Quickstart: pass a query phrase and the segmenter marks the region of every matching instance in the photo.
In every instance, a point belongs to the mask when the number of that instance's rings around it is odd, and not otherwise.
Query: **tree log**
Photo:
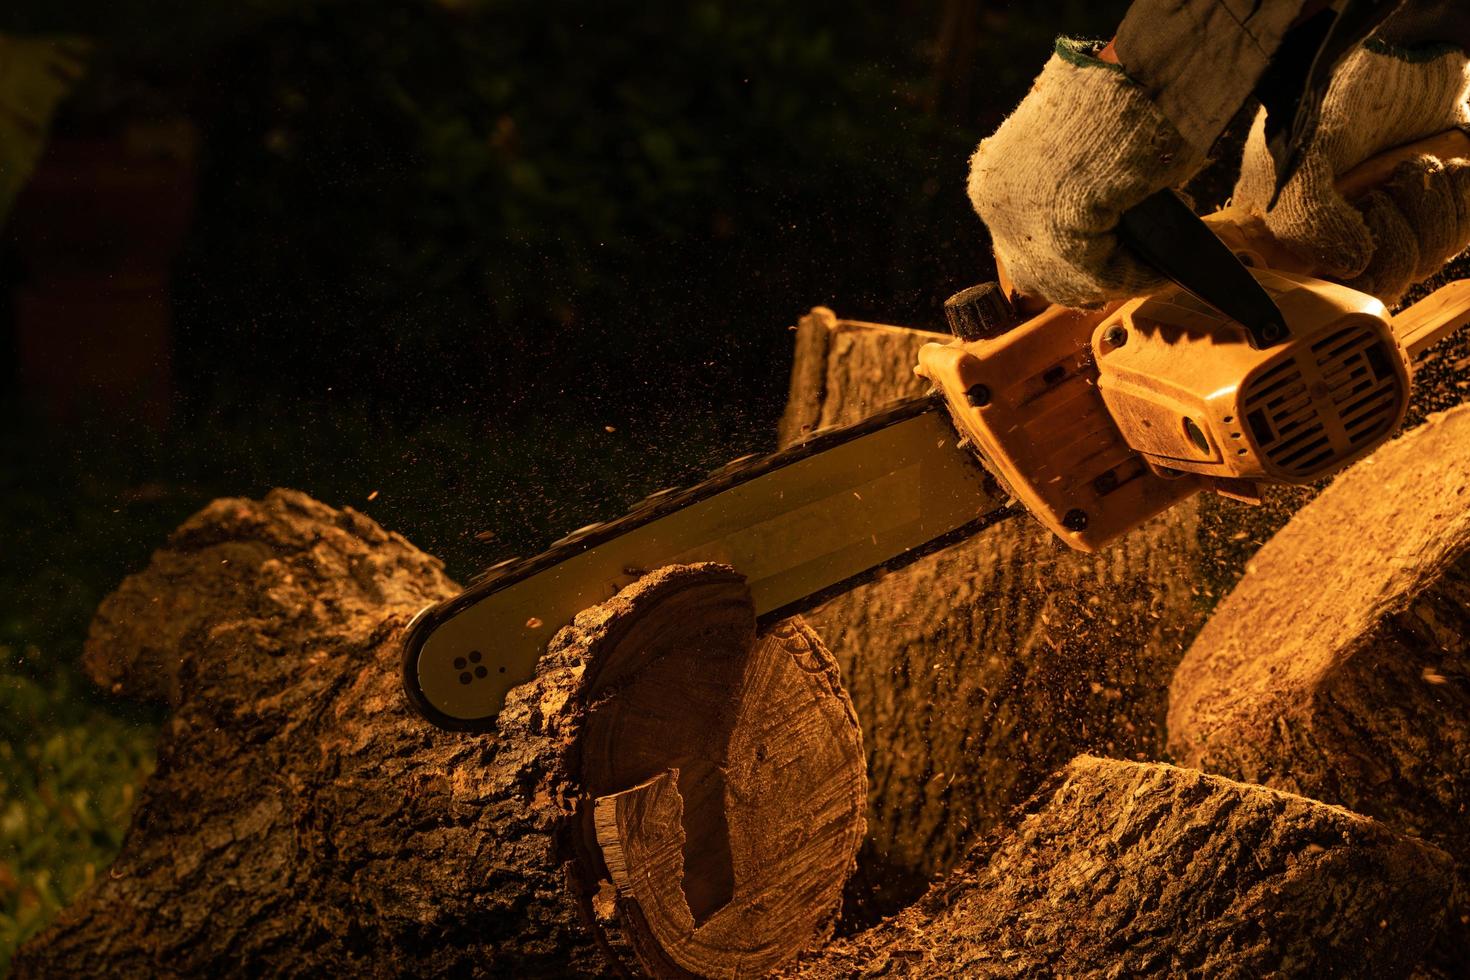
[[[1099,556],[1072,553],[1029,517],[1019,517],[833,600],[806,616],[837,656],[862,724],[868,756],[870,840],[849,898],[881,912],[893,912],[959,859],[969,840],[999,825],[1010,808],[1027,798],[1049,774],[1081,751],[1154,759],[1162,751],[1167,680],[1202,618],[1195,507],[1191,502],[1139,529]],[[952,340],[948,335],[836,319],[829,309],[817,308],[798,326],[791,392],[780,435],[788,443],[818,428],[855,421],[895,398],[921,394],[926,388],[910,371],[924,342]]]
[[[1170,766],[1078,757],[1028,803],[1014,832],[975,848],[952,874],[897,917],[808,957],[785,975],[814,980],[880,975],[913,977],[1192,976],[1384,977],[1409,975],[1436,937],[1449,887],[1448,856],[1431,846],[1398,836],[1369,818],[1308,799]]]
[[[158,771],[144,788],[121,853],[111,870],[16,956],[17,977],[109,975],[602,975],[639,965],[659,975],[748,976],[779,964],[829,931],[863,831],[864,783],[859,729],[830,657],[810,630],[794,621],[758,638],[744,580],[723,565],[671,567],[650,574],[556,634],[534,680],[513,690],[494,734],[474,736],[439,731],[410,713],[398,685],[398,640],[414,610],[456,591],[437,562],[352,510],[338,512],[297,493],[276,491],[262,501],[219,500],[183,525],[145,571],[130,578],[100,610],[85,655],[94,678],[116,691],[168,699],[174,709],[160,740]]]
[[[1438,844],[1458,859],[1461,889],[1470,889],[1470,623],[1470,408],[1463,405],[1428,420],[1344,473],[1256,554],[1244,577],[1197,638],[1175,676],[1170,695],[1169,733],[1172,752],[1189,765],[1341,804]],[[1462,966],[1470,959],[1470,905],[1460,899],[1446,953]]]

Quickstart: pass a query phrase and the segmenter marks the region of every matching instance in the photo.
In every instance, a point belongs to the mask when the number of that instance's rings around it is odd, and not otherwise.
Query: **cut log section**
[[[1450,884],[1448,855],[1426,844],[1398,836],[1376,821],[1316,801],[1170,766],[1080,757],[1067,766],[1028,804],[1014,832],[975,849],[950,876],[902,914],[859,935],[835,941],[784,974],[810,980],[866,976],[941,977],[1410,976],[1441,926]]]
[[[594,907],[606,941],[656,976],[745,977],[765,973],[831,932],[864,831],[865,779],[860,731],[833,661],[814,634],[797,620],[756,639],[753,606],[743,579],[725,566],[674,567],[643,580],[645,589],[663,593],[655,605],[640,597],[627,596],[645,607],[637,617],[589,637],[580,632],[595,613],[578,616],[578,629],[566,631],[549,656],[573,655],[590,665],[582,696],[588,704],[580,742],[580,782],[593,804],[582,812],[584,866],[597,886]]]
[[[1166,686],[1185,645],[1203,619],[1194,501],[1131,533],[1099,556],[1072,553],[1029,517],[1019,517],[824,604],[806,617],[837,656],[863,727],[868,756],[870,841],[849,898],[872,906],[868,914],[894,911],[962,856],[967,842],[996,826],[1054,770],[1082,751],[1151,759],[1163,751]],[[922,394],[927,388],[910,370],[923,343],[952,340],[948,335],[838,319],[820,307],[799,322],[789,402],[780,429],[787,443],[824,426],[852,422],[899,398]]]
[[[399,638],[413,611],[456,591],[437,562],[354,511],[339,512],[296,493],[276,491],[262,501],[221,500],[190,519],[100,610],[85,655],[91,675],[113,690],[166,698],[174,709],[160,739],[158,770],[145,786],[121,853],[112,868],[14,959],[17,977],[275,974],[589,976],[643,968],[657,975],[749,976],[779,964],[829,932],[863,832],[864,781],[859,730],[829,654],[799,621],[758,638],[744,582],[723,565],[659,569],[577,619],[555,637],[534,681],[513,690],[494,734],[442,733],[410,713],[398,682]]]
[[[1470,546],[1470,406],[1436,415],[1344,473],[1258,552],[1244,576],[1194,643],[1173,680],[1169,719],[1170,745],[1177,758],[1201,768],[1342,804],[1438,844],[1459,860],[1461,887],[1470,888]],[[1454,914],[1460,928],[1448,941],[1461,968],[1470,958],[1470,909],[1462,900]]]

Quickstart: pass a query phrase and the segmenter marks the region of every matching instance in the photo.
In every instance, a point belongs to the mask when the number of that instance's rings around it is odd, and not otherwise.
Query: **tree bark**
[[[513,690],[493,735],[440,732],[410,713],[398,685],[399,639],[413,612],[456,591],[438,563],[358,513],[334,510],[295,492],[276,491],[262,501],[218,500],[181,527],[144,572],[130,578],[101,608],[88,643],[85,662],[96,680],[119,692],[167,699],[174,709],[160,740],[158,770],[143,791],[121,853],[111,870],[16,956],[17,977],[109,975],[601,975],[642,966],[658,975],[745,976],[775,966],[829,931],[862,834],[863,773],[860,734],[829,654],[799,621],[758,637],[744,580],[723,565],[675,566],[652,573],[556,634],[534,680]]]
[[[1167,680],[1204,613],[1195,507],[1191,502],[1131,533],[1102,555],[1070,552],[1034,521],[1020,516],[827,603],[806,617],[836,655],[865,733],[869,781],[869,840],[849,900],[868,907],[869,920],[896,910],[957,861],[973,838],[994,828],[1051,773],[1081,751],[1154,759],[1162,751]],[[920,345],[953,339],[946,335],[836,319],[830,310],[817,308],[798,327],[790,397],[780,430],[785,444],[821,427],[855,421],[894,399],[923,393],[925,385],[910,372]]]
[[[1170,694],[1170,748],[1189,765],[1338,803],[1438,844],[1458,859],[1461,889],[1470,889],[1470,556],[1470,406],[1436,415],[1340,476],[1256,554],[1246,574],[1197,638],[1175,676]],[[1455,909],[1445,955],[1462,966],[1470,956],[1470,907],[1462,896]]]
[[[1437,934],[1449,889],[1448,856],[1429,845],[1398,836],[1371,819],[1308,799],[1161,764],[1141,764],[1081,756],[1069,764],[1027,804],[1013,833],[978,846],[945,881],[895,918],[805,958],[785,975],[814,980],[867,976],[941,977],[1166,976],[1253,977],[1373,977],[1409,975]]]

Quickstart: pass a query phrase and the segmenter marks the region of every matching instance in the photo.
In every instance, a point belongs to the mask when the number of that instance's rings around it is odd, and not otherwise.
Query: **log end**
[[[752,603],[741,577],[722,565],[662,568],[579,620],[555,643],[557,656],[587,663],[577,770],[583,794],[578,844],[580,888],[608,945],[655,975],[733,977],[759,974],[785,961],[824,936],[840,910],[841,895],[864,832],[865,779],[860,731],[831,656],[808,628],[791,622],[757,637]]]
[[[1439,413],[1342,474],[1257,553],[1234,591],[1218,607],[1177,670],[1172,683],[1169,723],[1173,750],[1187,760],[1200,758],[1215,731],[1224,731],[1247,705],[1266,715],[1325,685],[1384,622],[1407,608],[1470,549],[1470,408]]]
[[[91,625],[83,653],[83,666],[96,684],[116,695],[178,704],[179,673],[206,635],[224,629],[245,629],[264,653],[283,653],[303,643],[350,637],[359,622],[397,612],[411,613],[458,591],[439,562],[353,509],[336,510],[297,491],[277,489],[260,500],[229,498],[215,500],[180,526],[154,555],[146,569],[127,578],[101,605]]]
[[[1461,888],[1470,890],[1470,736],[1470,453],[1470,406],[1435,415],[1339,476],[1263,547],[1190,648],[1171,685],[1168,725],[1171,751],[1186,764],[1341,804],[1441,846],[1459,860]],[[1456,906],[1452,959],[1470,954],[1470,908],[1461,899]]]

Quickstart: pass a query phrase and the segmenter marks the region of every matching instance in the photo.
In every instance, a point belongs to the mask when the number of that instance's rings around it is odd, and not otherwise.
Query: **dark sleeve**
[[[1445,43],[1455,44],[1470,53],[1470,3],[1465,0],[1408,0],[1383,26],[1377,34],[1380,39],[1391,45],[1410,48],[1426,44]]]
[[[1193,146],[1205,152],[1250,97],[1303,9],[1320,5],[1307,0],[1135,0],[1114,38],[1114,50],[1127,74],[1149,90],[1158,108]],[[1449,43],[1470,52],[1470,0],[1403,0],[1399,4],[1385,3],[1376,37],[1392,46],[1405,47]]]
[[[1307,0],[1134,0],[1115,36],[1114,49],[1126,73],[1149,90],[1156,105],[1190,143],[1205,153],[1247,100]]]

